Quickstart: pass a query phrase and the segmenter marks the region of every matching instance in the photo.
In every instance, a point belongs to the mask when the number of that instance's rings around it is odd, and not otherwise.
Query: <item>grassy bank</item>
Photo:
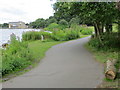
[[[118,72],[120,64],[119,65],[118,56],[118,47],[119,49],[118,42],[117,43],[118,39],[116,36],[117,36],[117,33],[114,33],[109,36],[107,35],[104,35],[103,41],[104,40],[103,44],[104,42],[104,47],[100,47],[99,44],[98,39],[96,38],[94,39],[93,37],[85,46],[92,54],[93,52],[93,54],[97,61],[104,64],[104,65],[106,69],[106,61],[109,60],[115,60],[113,59],[117,60],[117,63],[115,65],[117,72]],[[117,75],[115,79],[116,80],[111,80],[104,78],[102,83],[97,87],[102,88],[117,88],[118,86],[118,79],[119,73],[117,73]]]
[[[106,63],[106,62],[109,58],[114,59],[118,59],[118,52],[112,52],[106,51],[108,52],[104,51],[97,51],[95,48],[91,47],[87,44],[84,46],[92,53],[93,53],[94,56],[97,61],[104,64],[105,68],[106,66],[105,67]],[[115,80],[111,80],[104,78],[102,83],[97,87],[99,88],[117,88],[118,86],[118,75]],[[119,65],[116,65],[116,69],[118,66]]]

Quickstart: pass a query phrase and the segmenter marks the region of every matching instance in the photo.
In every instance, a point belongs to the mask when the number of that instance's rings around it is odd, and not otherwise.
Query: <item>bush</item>
[[[119,45],[120,39],[118,38],[118,34],[117,33],[113,33],[109,34],[105,33],[100,37],[102,38],[102,42],[104,46],[102,46],[99,40],[99,38],[93,38],[89,41],[89,45],[92,47],[96,48],[98,50],[110,51],[114,51],[119,50]]]
[[[60,26],[56,23],[52,23],[47,27],[43,29],[49,31],[59,30],[60,28]]]
[[[54,31],[52,35],[52,39],[56,41],[63,41],[67,40],[66,37],[66,33],[64,31],[60,30],[58,31]]]
[[[53,27],[55,25],[60,26],[57,24],[53,23],[49,26],[47,27],[50,28],[49,31],[51,29],[53,33],[43,32],[42,31],[38,32],[33,31],[25,32],[22,36],[23,41],[36,40],[40,40],[41,39],[41,35],[43,35],[45,40],[46,41],[50,41],[47,39],[58,41],[63,41],[75,39],[80,37],[80,33],[79,26],[75,26],[72,28],[66,28],[62,30],[53,30]],[[49,27],[51,27],[52,25],[52,28]]]
[[[67,40],[70,40],[80,38],[80,34],[78,30],[74,30],[70,29],[66,30],[68,29],[65,29],[65,33],[66,33]]]
[[[92,33],[92,31],[90,30],[83,30],[80,32],[84,35],[91,35]]]
[[[92,33],[92,29],[88,27],[80,27],[80,30],[81,34],[86,35],[91,35]]]
[[[59,21],[59,24],[62,30],[68,27],[68,22],[65,20],[63,19]]]
[[[1,72],[3,76],[10,73],[15,71],[26,67],[31,64],[31,63],[33,59],[32,53],[30,51],[28,47],[27,43],[23,42],[21,42],[14,37],[11,38],[11,42],[10,45],[5,49],[7,50],[3,50],[2,55],[2,70],[0,70],[0,72]]]
[[[80,37],[79,31],[70,29],[65,28],[67,29],[56,31],[54,31],[52,35],[52,39],[56,41],[65,41],[75,39]]]
[[[60,26],[61,25],[63,25],[67,26],[68,24],[69,23],[65,20],[63,19],[59,21]]]
[[[79,18],[77,16],[76,18],[72,18],[69,23],[70,26],[75,25],[79,25]]]

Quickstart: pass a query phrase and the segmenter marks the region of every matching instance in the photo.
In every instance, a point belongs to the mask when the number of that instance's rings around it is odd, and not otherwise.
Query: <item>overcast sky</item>
[[[35,20],[38,18],[44,18],[44,19],[48,18],[48,17],[53,15],[53,10],[51,4],[54,3],[49,0],[0,0],[0,23],[6,23],[10,22],[23,21],[27,23]]]

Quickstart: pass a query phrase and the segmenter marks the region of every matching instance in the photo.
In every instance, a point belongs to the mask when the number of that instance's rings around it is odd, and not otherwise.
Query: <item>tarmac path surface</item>
[[[22,75],[16,77],[10,80],[3,83],[2,86],[4,88],[94,88],[102,82],[104,75],[103,76],[104,66],[96,61],[95,60],[93,56],[88,50],[84,48],[84,44],[88,41],[90,37],[85,37],[87,38],[83,38],[66,42],[61,44],[56,45],[51,48],[46,52],[46,56],[42,59],[37,67],[26,73]]]

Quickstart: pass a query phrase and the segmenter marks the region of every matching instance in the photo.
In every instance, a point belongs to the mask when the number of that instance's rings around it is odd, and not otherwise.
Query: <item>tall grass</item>
[[[51,33],[39,31],[40,32],[33,31],[29,31],[24,33],[23,32],[22,39],[24,41],[28,41],[41,40],[41,35],[43,35],[44,39],[48,39],[51,38]]]

